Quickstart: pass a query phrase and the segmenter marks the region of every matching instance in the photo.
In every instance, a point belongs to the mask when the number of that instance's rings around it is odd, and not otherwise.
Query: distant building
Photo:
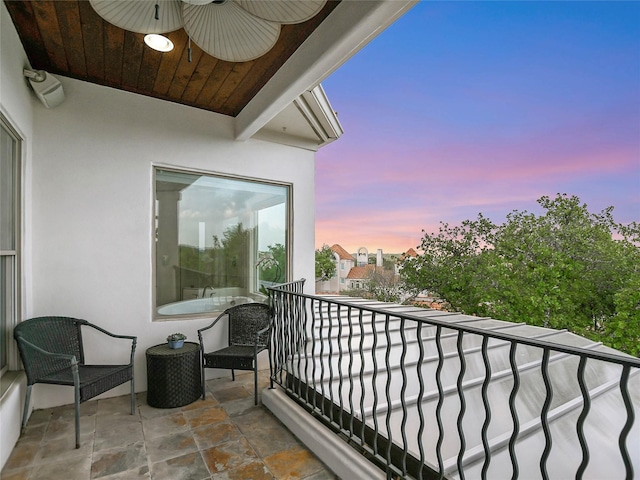
[[[355,255],[351,254],[338,244],[335,244],[331,247],[336,265],[336,274],[330,279],[326,281],[316,282],[316,293],[331,293],[338,294],[342,291],[363,288],[366,280],[369,276],[371,271],[377,268],[383,268],[383,249],[377,249],[375,265],[369,263],[369,254],[367,248],[360,246]],[[407,256],[415,257],[417,254],[413,248],[411,248],[399,257],[398,263]],[[396,264],[394,273],[398,274],[400,265]]]
[[[346,279],[350,271],[355,265],[355,260],[354,256],[348,253],[344,248],[337,244],[334,244],[331,248],[336,266],[336,273],[332,278],[326,281],[316,282],[316,293],[338,293],[342,290],[346,289]]]

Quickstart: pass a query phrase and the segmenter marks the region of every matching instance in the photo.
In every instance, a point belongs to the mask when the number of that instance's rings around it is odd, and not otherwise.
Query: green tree
[[[390,270],[379,267],[369,271],[366,279],[364,289],[367,293],[367,296],[383,302],[400,302],[402,297],[398,280],[394,270]]]
[[[315,249],[315,276],[317,281],[324,281],[328,280],[334,276],[336,272],[336,266],[333,252],[329,246],[325,244],[321,249]]]
[[[620,225],[613,220],[611,207],[592,215],[576,196],[559,195],[555,198],[543,197],[537,201],[545,212],[537,217],[534,213],[512,211],[503,225],[495,225],[481,215],[474,221],[466,220],[457,228],[442,223],[438,234],[424,234],[421,245],[424,255],[404,261],[402,271],[403,281],[414,292],[425,290],[435,291],[448,301],[454,309],[470,314],[487,315],[501,319],[569,330],[631,352],[625,340],[636,341],[640,335],[637,291],[640,257],[638,224]]]

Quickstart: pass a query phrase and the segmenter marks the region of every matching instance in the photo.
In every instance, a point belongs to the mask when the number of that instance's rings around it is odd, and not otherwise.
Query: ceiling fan
[[[106,21],[118,27],[133,32],[147,34],[162,34],[184,28],[190,39],[204,51],[217,58],[232,62],[245,62],[262,56],[272,48],[278,39],[282,24],[292,24],[304,22],[317,14],[325,4],[327,0],[90,0],[92,7]]]

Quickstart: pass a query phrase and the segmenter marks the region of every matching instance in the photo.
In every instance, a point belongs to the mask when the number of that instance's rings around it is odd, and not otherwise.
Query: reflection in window
[[[234,304],[266,300],[266,286],[285,281],[288,268],[288,205],[289,187],[282,185],[162,169],[157,169],[155,173],[156,260],[155,264],[157,317],[180,315],[200,315],[223,310]]]

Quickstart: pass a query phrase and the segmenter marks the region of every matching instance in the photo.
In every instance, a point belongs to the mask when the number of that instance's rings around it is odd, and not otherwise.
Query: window
[[[289,186],[285,185],[199,173],[157,168],[155,172],[155,317],[207,315],[223,310],[234,304],[266,300],[266,286],[287,281],[289,260]]]
[[[19,283],[18,258],[18,248],[19,216],[18,212],[20,189],[19,167],[20,157],[20,139],[16,133],[2,115],[0,115],[0,374],[4,374],[11,364],[11,334],[18,317],[18,287]]]

